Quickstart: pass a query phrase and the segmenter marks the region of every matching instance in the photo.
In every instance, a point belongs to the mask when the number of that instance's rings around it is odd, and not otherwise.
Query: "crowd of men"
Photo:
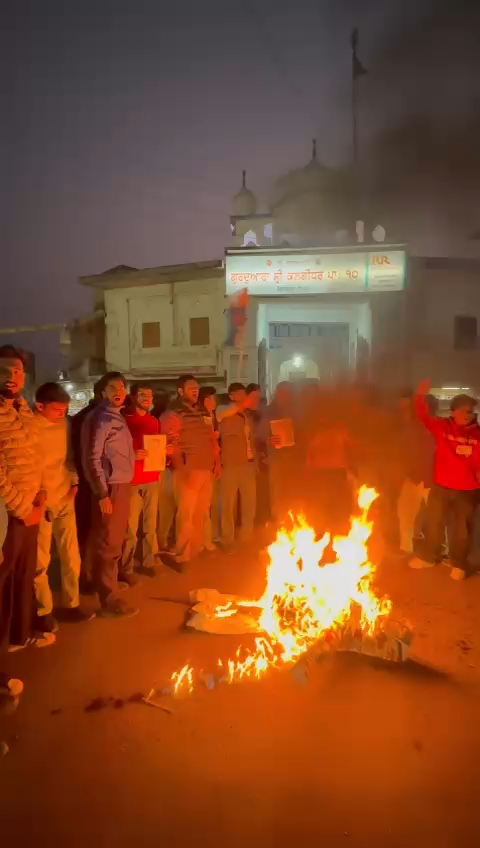
[[[362,482],[379,490],[374,523],[390,554],[400,556],[413,568],[428,568],[449,555],[454,580],[467,576],[473,523],[480,487],[480,429],[475,415],[476,399],[461,394],[452,401],[450,417],[438,417],[426,382],[418,390],[387,399],[370,386],[323,387],[316,381],[307,381],[300,387],[287,382],[278,384],[271,404],[264,404],[258,384],[231,383],[227,396],[217,398],[215,387],[201,386],[191,374],[178,379],[176,397],[156,408],[151,385],[127,385],[122,373],[108,372],[97,382],[92,402],[78,414],[68,419],[69,396],[59,383],[46,383],[38,389],[33,410],[22,396],[25,377],[23,353],[10,346],[0,347],[0,503],[5,515],[4,541],[0,541],[0,645],[10,652],[53,644],[61,622],[82,624],[96,616],[81,607],[81,593],[96,593],[98,601],[97,615],[118,619],[139,613],[123,592],[136,585],[141,575],[154,578],[166,564],[181,573],[192,560],[221,548],[225,554],[251,541],[256,523],[289,521],[288,513],[303,511],[320,532],[327,528],[340,534],[354,509],[355,490]],[[53,537],[60,565],[61,603],[54,613],[49,575]],[[150,470],[147,436],[165,436],[165,468]],[[0,693],[20,694],[22,682],[0,675]]]

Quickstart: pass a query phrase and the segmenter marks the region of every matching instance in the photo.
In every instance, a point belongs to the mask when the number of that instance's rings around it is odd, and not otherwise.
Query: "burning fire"
[[[265,591],[258,601],[244,601],[218,606],[214,612],[217,617],[233,616],[240,606],[259,610],[258,623],[263,635],[256,638],[254,650],[239,648],[235,657],[224,664],[219,659],[218,664],[223,679],[232,684],[246,677],[260,677],[270,668],[294,662],[326,633],[344,626],[355,610],[360,613],[358,625],[363,631],[371,635],[391,610],[391,600],[377,598],[371,586],[375,569],[368,559],[367,542],[372,532],[372,523],[368,521],[368,510],[378,495],[375,490],[363,486],[358,493],[358,504],[361,510],[360,516],[352,518],[348,536],[334,538],[332,544],[337,559],[334,563],[321,565],[325,550],[331,539],[327,532],[320,540],[316,540],[314,531],[301,516],[292,530],[280,529],[275,540],[268,549],[270,560]],[[173,693],[194,691],[195,669],[188,664],[171,677]]]

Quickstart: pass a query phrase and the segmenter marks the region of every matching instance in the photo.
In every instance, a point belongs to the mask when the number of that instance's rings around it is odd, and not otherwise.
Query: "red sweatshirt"
[[[476,419],[470,424],[466,426],[457,425],[452,418],[432,417],[429,413],[427,404],[423,396],[418,395],[415,399],[415,408],[417,416],[436,439],[436,449],[434,471],[434,481],[437,485],[458,491],[471,491],[480,488],[480,427]]]
[[[131,434],[135,451],[144,449],[144,435],[156,435],[160,433],[160,425],[158,420],[149,413],[142,415],[137,412],[125,414],[125,419]],[[158,482],[159,478],[159,471],[154,471],[145,472],[143,468],[144,464],[144,459],[136,459],[133,479],[132,484],[137,485]]]

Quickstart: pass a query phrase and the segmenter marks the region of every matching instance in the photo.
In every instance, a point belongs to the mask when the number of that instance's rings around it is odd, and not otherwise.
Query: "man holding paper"
[[[294,412],[295,407],[292,386],[289,382],[283,381],[277,384],[273,400],[264,410],[258,430],[259,436],[268,446],[268,456],[270,487],[270,502],[272,519],[282,521],[292,507],[297,505],[302,486],[302,480],[304,468],[304,459],[298,443],[298,422]]]
[[[130,506],[126,539],[123,546],[120,573],[120,578],[132,585],[136,580],[134,573],[134,560],[140,516],[143,524],[141,573],[151,577],[156,576],[155,560],[158,550],[156,531],[159,488],[158,484],[160,473],[165,467],[166,437],[161,435],[159,420],[149,413],[153,405],[153,392],[151,387],[135,384],[130,387],[130,395],[133,406],[125,412],[125,419],[131,434],[135,453],[135,468],[130,493]]]

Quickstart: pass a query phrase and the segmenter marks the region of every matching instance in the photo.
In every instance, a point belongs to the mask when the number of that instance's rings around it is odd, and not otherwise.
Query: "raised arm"
[[[414,399],[414,407],[416,416],[432,434],[436,435],[444,431],[445,427],[445,423],[444,419],[434,416],[430,414],[426,398],[430,390],[431,384],[428,379],[421,382],[417,388]]]

